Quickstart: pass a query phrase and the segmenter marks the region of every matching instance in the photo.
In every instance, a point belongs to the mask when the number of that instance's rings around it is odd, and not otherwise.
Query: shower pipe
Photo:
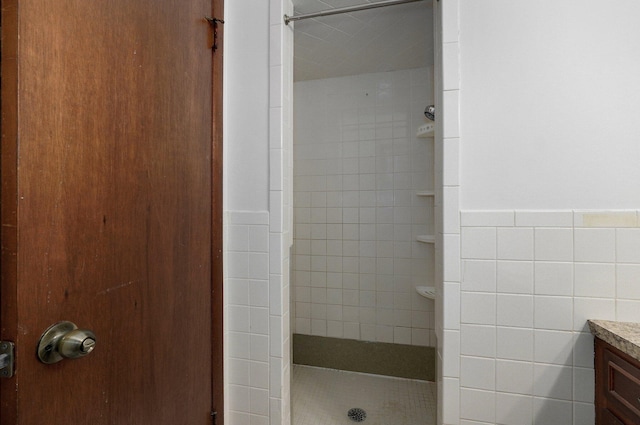
[[[414,2],[421,1],[424,0],[385,0],[378,2],[346,7],[331,9],[323,11],[290,16],[284,14],[284,21],[286,25],[293,21],[313,18],[357,11],[377,8]]]

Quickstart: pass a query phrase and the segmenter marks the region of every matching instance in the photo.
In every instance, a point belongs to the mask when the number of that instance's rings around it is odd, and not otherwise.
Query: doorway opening
[[[435,235],[434,210],[435,182],[433,122],[425,117],[425,108],[434,103],[434,68],[433,9],[430,0],[412,3],[310,19],[295,24],[294,73],[294,237],[291,274],[293,351],[292,418],[294,425],[310,425],[323,416],[346,417],[354,407],[365,410],[368,418],[385,418],[380,406],[393,416],[396,411],[412,414],[406,407],[390,408],[411,400],[410,393],[423,396],[417,404],[425,408],[417,414],[435,421],[435,306],[429,289],[435,286]],[[294,0],[295,13],[312,13],[326,8],[326,3],[314,0]],[[343,393],[336,389],[326,392],[327,400],[310,396],[319,392],[325,380],[349,389]],[[374,389],[386,387],[378,379],[387,380],[393,389],[377,398]],[[401,384],[412,388],[400,391]]]

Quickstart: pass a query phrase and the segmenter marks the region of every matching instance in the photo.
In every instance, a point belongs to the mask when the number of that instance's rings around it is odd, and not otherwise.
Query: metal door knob
[[[52,364],[60,361],[66,358],[74,359],[84,357],[94,350],[96,343],[96,336],[92,331],[78,328],[73,322],[63,321],[55,324],[50,327],[44,332],[39,340],[37,354],[41,362],[48,364]]]

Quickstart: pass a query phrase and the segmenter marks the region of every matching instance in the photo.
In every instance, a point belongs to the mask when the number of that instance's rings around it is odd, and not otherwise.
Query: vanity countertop
[[[606,342],[637,360],[640,361],[640,323],[630,322],[624,322],[601,320],[588,320],[588,324],[592,334],[596,337]]]

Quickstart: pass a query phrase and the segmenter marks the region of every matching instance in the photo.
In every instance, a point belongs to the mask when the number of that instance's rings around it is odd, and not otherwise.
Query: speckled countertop
[[[623,322],[600,320],[588,320],[588,324],[592,334],[632,357],[640,361],[640,323],[628,322]]]

